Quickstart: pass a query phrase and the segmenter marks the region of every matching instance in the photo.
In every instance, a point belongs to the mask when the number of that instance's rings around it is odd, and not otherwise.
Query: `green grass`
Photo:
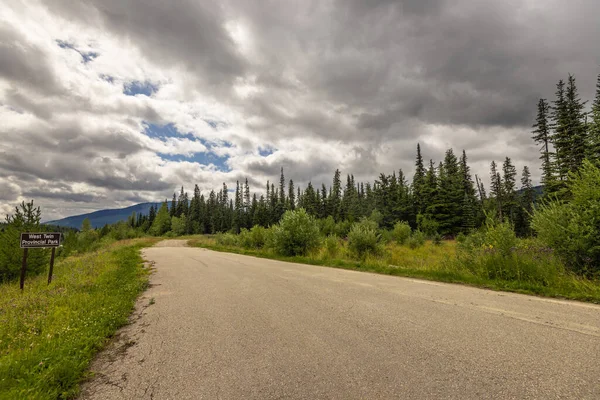
[[[286,257],[278,255],[268,249],[245,249],[238,246],[219,245],[214,237],[206,236],[192,236],[187,238],[190,246],[201,247],[218,251],[235,253],[292,262],[392,275],[417,278],[436,281],[465,284],[489,289],[600,303],[600,282],[583,279],[568,273],[559,274],[551,283],[544,284],[525,280],[511,280],[493,279],[474,273],[456,259],[456,242],[446,241],[438,246],[428,240],[424,246],[413,249],[395,244],[387,244],[379,256],[367,256],[365,260],[353,259],[345,243],[341,242],[336,257],[329,256],[327,250],[323,247],[307,256]]]
[[[154,239],[118,242],[96,252],[66,258],[55,265],[55,279],[48,287],[45,275],[27,279],[24,290],[21,294],[17,281],[0,285],[0,399],[65,399],[75,397],[78,393],[78,385],[85,377],[89,364],[96,353],[103,347],[118,328],[126,324],[138,296],[147,286],[148,272],[143,267],[139,250],[154,243]]]

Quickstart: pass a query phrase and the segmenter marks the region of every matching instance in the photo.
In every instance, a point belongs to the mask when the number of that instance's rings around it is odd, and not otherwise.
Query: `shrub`
[[[439,223],[430,217],[429,215],[419,214],[417,217],[417,229],[422,232],[429,236],[433,236],[438,231],[439,227]]]
[[[398,221],[394,226],[393,231],[393,237],[396,242],[401,245],[404,245],[411,235],[412,230],[407,222],[403,221]]]
[[[249,230],[245,229],[246,228],[242,229],[239,235],[239,243],[242,247],[250,249],[251,248],[259,249],[265,247],[266,237],[266,229],[260,225],[256,225]]]
[[[352,224],[350,221],[345,220],[345,221],[338,222],[335,226],[335,229],[334,234],[339,237],[343,238],[347,237],[348,234],[351,228]]]
[[[458,244],[457,251],[457,260],[463,267],[475,275],[488,279],[494,279],[524,281],[545,285],[549,285],[563,273],[563,267],[550,248],[535,240],[519,240],[508,223],[498,223],[489,218],[482,230],[465,237],[463,241]]]
[[[384,230],[380,230],[380,243],[385,244],[391,243],[391,242],[395,241],[393,232],[394,231],[390,230],[382,229]]]
[[[442,237],[439,233],[435,233],[432,237],[431,239],[432,239],[433,244],[438,246],[443,244]]]
[[[219,233],[215,235],[215,239],[217,244],[222,246],[226,246],[233,247],[238,245],[238,236],[230,233]]]
[[[424,233],[419,230],[416,231],[415,230],[409,239],[408,239],[406,243],[411,249],[415,249],[424,245],[425,244],[426,236]]]
[[[325,239],[323,244],[325,252],[326,257],[333,259],[337,257],[339,253],[340,249],[339,238],[334,235],[330,235],[325,238]]]
[[[318,221],[319,225],[319,229],[322,236],[327,237],[327,236],[335,234],[336,228],[336,224],[334,219],[331,215],[326,218],[322,219]]]
[[[534,212],[532,219],[532,226],[543,243],[553,248],[566,265],[575,272],[585,275],[596,275],[600,273],[600,169],[586,160],[578,174],[571,175],[567,188],[573,198],[567,203],[554,199],[538,207]]]
[[[279,224],[275,226],[273,233],[273,241],[274,249],[278,254],[288,256],[305,255],[311,250],[319,247],[319,227],[314,218],[307,213],[303,208],[295,210],[290,210],[285,212]]]
[[[348,246],[352,254],[356,257],[364,260],[368,254],[375,254],[379,253],[379,236],[377,232],[377,223],[371,220],[363,218],[360,222],[353,224],[348,236]]]

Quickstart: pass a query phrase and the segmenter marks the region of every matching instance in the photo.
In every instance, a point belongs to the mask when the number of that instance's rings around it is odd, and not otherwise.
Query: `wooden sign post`
[[[48,280],[48,284],[51,283],[53,271],[55,254],[55,249],[60,246],[61,238],[61,233],[21,233],[20,243],[20,247],[24,249],[23,259],[20,278],[20,289],[23,290],[26,273],[28,250],[31,248],[52,248]]]

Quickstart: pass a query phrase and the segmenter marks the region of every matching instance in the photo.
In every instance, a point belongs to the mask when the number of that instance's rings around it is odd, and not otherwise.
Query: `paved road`
[[[100,399],[515,399],[600,399],[600,306],[496,292],[460,286],[281,262],[191,248],[168,247],[178,242],[165,242],[163,246],[144,250],[145,257],[156,262],[151,287],[140,302],[135,322],[123,330],[115,344],[93,365],[99,377],[84,387],[83,398]]]

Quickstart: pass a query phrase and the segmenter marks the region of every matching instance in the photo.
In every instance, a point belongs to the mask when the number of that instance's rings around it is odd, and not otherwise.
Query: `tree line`
[[[469,232],[481,226],[488,214],[493,213],[498,219],[509,221],[519,236],[531,235],[530,216],[539,191],[533,187],[530,169],[525,165],[519,175],[509,156],[500,162],[492,161],[490,165],[490,185],[488,191],[479,177],[471,173],[465,150],[458,155],[451,149],[447,150],[443,160],[436,164],[432,159],[427,164],[417,143],[414,175],[411,182],[401,169],[390,174],[381,173],[373,182],[357,182],[352,174],[346,175],[344,184],[340,170],[336,170],[331,184],[316,186],[310,181],[305,188],[296,187],[293,180],[286,180],[282,168],[278,184],[267,181],[262,195],[252,194],[248,181],[236,182],[235,189],[230,191],[225,182],[219,191],[212,190],[206,197],[196,184],[191,197],[184,189],[169,202],[165,200],[161,208],[152,208],[148,215],[135,215],[130,218],[130,224],[155,234],[163,234],[171,230],[178,234],[207,234],[248,229],[255,225],[267,227],[277,223],[287,209],[303,208],[311,215],[320,219],[331,218],[336,222],[354,222],[375,212],[381,220],[381,226],[389,229],[398,221],[407,221],[412,228],[431,234],[437,233],[447,237]],[[546,198],[557,197],[568,201],[569,196],[567,183],[571,174],[577,172],[586,158],[595,163],[600,162],[600,74],[597,81],[596,94],[589,112],[585,112],[586,102],[581,100],[574,75],[569,75],[567,81],[561,80],[557,83],[556,97],[551,103],[544,99],[539,99],[537,116],[532,131],[532,139],[540,145],[540,152],[543,193]]]

